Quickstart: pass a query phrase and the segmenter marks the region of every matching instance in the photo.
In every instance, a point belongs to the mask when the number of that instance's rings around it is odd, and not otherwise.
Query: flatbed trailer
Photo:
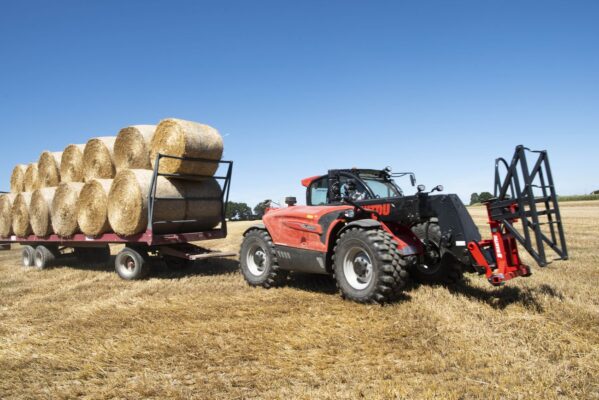
[[[213,257],[227,257],[236,255],[236,252],[218,252],[190,243],[204,240],[221,239],[227,236],[226,206],[228,202],[233,163],[232,161],[214,160],[157,154],[151,186],[148,196],[148,225],[146,231],[132,236],[121,236],[115,233],[106,233],[93,238],[79,232],[68,238],[60,237],[54,234],[44,237],[33,235],[22,237],[13,236],[0,240],[0,250],[9,250],[12,244],[23,245],[22,260],[23,266],[44,269],[56,259],[73,253],[79,261],[86,263],[108,263],[110,259],[110,244],[122,244],[126,246],[116,255],[114,264],[116,272],[124,279],[141,279],[150,273],[149,254],[161,257],[169,267],[181,268],[193,261]],[[171,200],[218,200],[221,204],[220,224],[215,228],[196,232],[172,233],[155,233],[155,225],[170,223],[185,224],[198,223],[198,219],[167,221],[156,220],[154,216],[155,202]],[[199,197],[169,198],[171,197],[156,197],[157,180],[161,176],[200,183],[198,178],[215,178],[221,185],[221,194],[219,198]],[[166,158],[178,159],[182,161],[219,164],[217,172],[214,176],[191,175],[167,173],[160,173],[160,161]]]

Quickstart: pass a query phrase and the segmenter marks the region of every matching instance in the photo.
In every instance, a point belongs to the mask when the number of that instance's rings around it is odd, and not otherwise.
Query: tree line
[[[271,201],[272,200],[268,199],[259,203],[252,209],[246,202],[240,202],[228,201],[225,213],[225,217],[229,220],[254,220],[261,219],[265,212],[270,205]]]

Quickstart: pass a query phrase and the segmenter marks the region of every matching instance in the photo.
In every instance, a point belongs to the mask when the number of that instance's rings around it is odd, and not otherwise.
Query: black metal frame
[[[496,158],[495,167],[494,198],[489,203],[491,218],[502,223],[504,229],[513,235],[542,268],[548,264],[545,248],[546,243],[558,256],[555,260],[564,260],[568,258],[568,253],[562,221],[559,209],[557,196],[549,163],[547,151],[534,151],[520,145],[515,148],[514,156],[509,164],[504,158]],[[526,151],[539,155],[530,170],[526,156]],[[542,225],[549,225],[550,231],[550,238],[541,229]],[[519,220],[522,224],[522,234],[513,224]],[[543,196],[535,197],[534,188],[540,188]],[[500,171],[501,167],[505,167],[505,175],[502,179]],[[546,221],[540,221],[542,216],[546,216]],[[537,177],[540,184],[534,184]]]
[[[225,237],[227,234],[226,209],[229,197],[230,185],[231,177],[232,173],[233,161],[217,160],[202,158],[182,157],[157,153],[151,186],[148,196],[148,230],[153,231],[154,225],[168,223],[194,223],[199,221],[199,219],[171,221],[154,221],[154,210],[156,201],[182,200],[181,198],[163,197],[156,197],[157,181],[158,177],[162,176],[170,178],[175,178],[192,182],[200,183],[202,178],[213,178],[219,181],[223,181],[221,193],[221,197],[187,197],[183,200],[219,200],[222,204],[220,230]],[[199,162],[206,162],[220,165],[227,164],[227,170],[225,176],[211,175],[197,175],[173,173],[164,173],[160,172],[160,161],[164,158],[177,159],[182,161]]]

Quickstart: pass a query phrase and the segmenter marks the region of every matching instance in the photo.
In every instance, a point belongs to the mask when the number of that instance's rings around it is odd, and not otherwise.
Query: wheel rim
[[[356,246],[349,250],[346,254],[343,260],[343,270],[346,280],[351,287],[358,290],[362,290],[369,286],[373,278],[373,267],[371,259],[367,252],[359,246]]]
[[[34,256],[34,262],[36,267],[38,268],[42,268],[43,266],[43,260],[42,255],[40,251],[36,251],[35,255]]]
[[[136,267],[136,263],[133,257],[129,255],[124,255],[126,256],[121,257],[118,264],[119,268],[123,274],[127,276],[131,276],[134,274]]]
[[[251,274],[255,276],[259,276],[263,275],[266,271],[267,262],[267,258],[265,250],[258,244],[253,244],[248,251],[246,258],[246,262],[248,269]]]
[[[31,260],[30,255],[27,251],[23,251],[22,256],[23,265],[26,266],[30,266],[31,264]]]
[[[433,275],[437,273],[441,267],[439,247],[432,241],[428,241],[425,245],[425,250],[423,263],[419,263],[416,268],[423,274],[428,275]]]

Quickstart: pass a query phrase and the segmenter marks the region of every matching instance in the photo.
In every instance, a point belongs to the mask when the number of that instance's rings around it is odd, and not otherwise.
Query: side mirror
[[[432,192],[438,191],[440,192],[444,190],[444,189],[443,185],[438,185],[434,187],[431,191]]]
[[[416,184],[416,178],[414,174],[410,174],[410,181],[412,186],[415,186]]]

